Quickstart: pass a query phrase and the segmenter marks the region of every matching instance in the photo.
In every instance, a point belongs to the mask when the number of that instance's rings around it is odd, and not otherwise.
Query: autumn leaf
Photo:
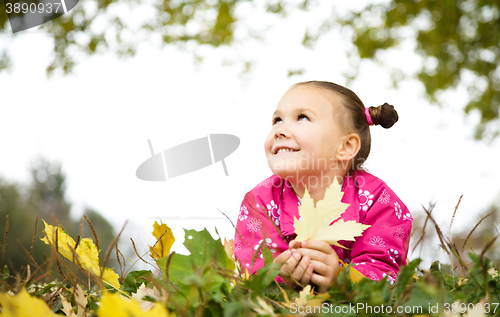
[[[74,256],[72,250],[74,250],[76,245],[75,241],[63,230],[60,226],[56,227],[49,225],[42,219],[45,226],[43,230],[45,237],[41,239],[44,242],[55,247],[57,243],[57,249],[59,253],[69,260],[73,261]],[[56,240],[56,234],[57,236],[57,242]]]
[[[83,238],[80,242],[77,249],[75,251],[78,256],[80,265],[87,270],[91,272],[96,275],[100,275],[101,269],[99,263],[99,251],[91,238]]]
[[[45,237],[41,239],[45,243],[57,248],[58,252],[66,258],[79,265],[87,271],[97,276],[101,276],[101,270],[103,270],[102,278],[104,282],[110,285],[116,289],[120,289],[119,279],[119,275],[110,268],[101,268],[99,262],[99,251],[91,238],[82,238],[76,247],[76,243],[60,226],[56,227],[49,225],[43,220],[42,220],[45,225],[43,232],[45,233]]]
[[[74,317],[82,317],[90,315],[90,313],[86,311],[87,302],[88,302],[86,294],[78,283],[75,290],[74,289],[74,294],[75,302],[78,308],[78,314],[75,314],[74,309],[71,303],[67,301],[66,297],[62,293],[59,289],[59,294],[62,306],[61,310],[67,315],[65,316]]]
[[[159,224],[155,221],[154,226],[153,224],[154,229],[152,233],[157,240],[154,246],[150,247],[151,257],[158,259],[168,255],[170,251],[171,247],[175,241],[172,231],[166,224]]]
[[[155,303],[151,309],[147,310],[143,310],[138,302],[129,299],[122,296],[118,293],[110,294],[112,293],[105,293],[102,297],[101,304],[97,311],[97,317],[128,317],[132,316],[137,317],[168,317],[169,314],[165,306],[159,303]]]
[[[349,276],[353,283],[356,283],[360,281],[365,278],[366,278],[364,275],[357,270],[352,267],[349,270]]]
[[[257,295],[257,299],[258,305],[255,305],[254,310],[259,315],[263,315],[267,316],[276,317],[277,316],[274,311],[273,307],[270,305],[264,300],[258,296]]]
[[[74,309],[71,304],[72,303],[68,302],[65,296],[61,294],[61,291],[59,294],[62,306],[64,306],[60,309],[66,314],[64,315],[71,317],[75,317],[77,316],[74,311]]]
[[[285,302],[279,303],[285,307],[290,308],[294,306],[297,307],[303,307],[305,312],[309,306],[313,312],[319,308],[319,310],[326,299],[330,298],[330,295],[326,293],[322,294],[315,295],[314,291],[310,285],[308,285],[299,292],[299,296],[294,299],[294,302],[290,301],[290,300],[286,292],[278,285],[280,289],[284,296]]]
[[[112,269],[107,267],[103,269],[102,277],[103,281],[112,286],[113,288],[118,289],[120,288],[119,277],[119,275]]]
[[[341,188],[336,178],[334,182],[326,191],[325,198],[317,203],[316,207],[306,188],[299,211],[300,220],[294,217],[295,232],[297,235],[296,240],[300,242],[308,240],[322,240],[334,245],[345,248],[337,242],[340,240],[355,241],[355,237],[362,235],[362,232],[371,226],[351,221],[345,221],[339,218],[345,211],[349,205],[341,202],[343,195]],[[334,224],[330,223],[338,219]]]
[[[155,287],[151,288],[146,287],[144,283],[142,283],[140,287],[137,289],[137,293],[136,293],[132,295],[132,299],[136,301],[140,306],[143,310],[147,311],[154,307],[155,303],[155,302],[144,300],[144,297],[149,297],[157,301],[158,302],[165,302],[166,300],[166,296],[162,296],[161,292]]]
[[[34,316],[41,317],[55,317],[60,315],[55,315],[42,299],[30,296],[31,295],[24,288],[16,295],[12,296],[7,293],[0,292],[0,303],[2,307],[2,312],[0,316],[11,317],[30,317]]]
[[[224,246],[226,253],[227,254],[229,258],[234,259],[234,243],[233,239],[228,240],[227,241],[225,237],[224,240]]]

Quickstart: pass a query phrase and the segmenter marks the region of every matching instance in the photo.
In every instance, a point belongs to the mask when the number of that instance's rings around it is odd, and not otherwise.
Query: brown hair
[[[291,88],[301,85],[311,85],[322,88],[335,93],[340,96],[342,106],[340,110],[345,120],[340,120],[343,127],[350,133],[356,133],[360,138],[361,144],[360,149],[353,161],[353,170],[362,170],[361,166],[366,160],[370,152],[371,144],[371,137],[369,127],[365,113],[365,107],[363,103],[355,93],[349,89],[340,85],[334,83],[321,81],[309,81],[295,84]],[[369,112],[374,125],[380,125],[386,129],[392,127],[398,120],[398,114],[392,105],[386,103],[377,107],[370,107]]]

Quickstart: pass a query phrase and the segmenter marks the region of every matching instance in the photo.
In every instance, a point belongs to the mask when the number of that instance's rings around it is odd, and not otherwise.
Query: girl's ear
[[[344,137],[344,139],[340,146],[339,150],[338,150],[336,158],[340,161],[348,161],[355,158],[360,149],[361,142],[359,136],[355,133],[351,133]]]

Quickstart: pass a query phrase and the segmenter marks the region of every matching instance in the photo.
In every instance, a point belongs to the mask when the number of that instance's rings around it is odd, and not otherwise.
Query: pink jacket
[[[355,264],[357,270],[370,279],[378,281],[387,275],[390,282],[394,282],[401,265],[405,265],[413,219],[407,208],[390,188],[380,179],[364,171],[359,171],[348,174],[345,178],[342,187],[344,194],[342,202],[351,204],[341,216],[344,220],[354,220],[360,223],[371,225],[356,241],[339,241],[346,249],[333,246],[340,259],[347,263]],[[234,244],[234,253],[242,268],[254,273],[263,266],[262,250],[257,256],[256,251],[263,240],[275,257],[289,248],[287,243],[295,238],[293,222],[295,217],[299,218],[298,209],[300,202],[288,181],[274,175],[259,184],[246,195],[242,203],[237,223]],[[252,266],[254,255],[257,258]]]

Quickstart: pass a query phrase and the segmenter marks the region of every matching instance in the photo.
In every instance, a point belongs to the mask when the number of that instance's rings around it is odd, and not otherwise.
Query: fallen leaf
[[[74,312],[74,310],[71,304],[71,302],[70,304],[62,293],[59,293],[63,307],[61,310],[67,315],[65,316],[73,317],[77,316]]]
[[[0,303],[2,307],[2,311],[1,316],[6,317],[30,317],[34,316],[41,317],[55,317],[59,315],[54,314],[51,310],[43,300],[39,298],[33,297],[26,291],[23,287],[22,290],[17,294],[13,296],[7,293],[0,292]]]
[[[101,304],[97,311],[97,317],[128,317],[132,316],[137,317],[168,317],[169,314],[165,306],[159,303],[154,303],[153,307],[147,311],[143,310],[137,302],[133,300],[126,298],[122,296],[118,293],[110,294],[112,293],[105,293],[102,297],[100,302]]]
[[[260,315],[264,315],[268,316],[275,317],[276,315],[273,308],[264,300],[261,298],[257,296],[257,298],[256,298],[259,305],[256,305],[253,309]]]
[[[367,278],[364,275],[354,268],[352,266],[349,271],[350,278],[354,284],[360,281],[364,278]]]
[[[49,225],[43,220],[42,220],[45,225],[45,229],[43,231],[46,235],[41,240],[55,248],[57,243],[57,249],[59,253],[71,261],[80,265],[84,269],[97,276],[101,276],[101,270],[104,270],[102,278],[104,282],[117,289],[121,288],[118,280],[119,276],[110,268],[101,268],[99,262],[99,251],[91,238],[82,238],[76,247],[76,243],[60,226],[56,227]]]
[[[154,302],[145,300],[143,299],[146,295],[154,299],[159,302],[161,302],[167,298],[162,297],[159,290],[155,287],[151,288],[147,288],[143,282],[140,287],[137,289],[137,293],[133,294],[132,298],[139,303],[141,308],[146,311],[147,311],[152,308],[155,304]]]
[[[311,285],[307,285],[307,286],[303,288],[303,290],[299,292],[299,297],[295,299],[295,303],[299,306],[305,306],[307,303],[307,296],[312,296],[314,295]]]
[[[230,259],[231,258],[234,259],[234,250],[233,252],[234,243],[233,239],[228,240],[227,241],[225,237],[224,240],[224,246],[226,253]]]
[[[77,305],[78,309],[77,317],[83,317],[85,312],[88,301],[84,291],[82,289],[79,284],[77,284],[75,292],[75,301]]]
[[[157,240],[154,246],[150,248],[151,257],[158,259],[168,255],[170,252],[171,247],[175,241],[172,231],[167,225],[163,223],[160,225],[155,220],[154,226],[153,224],[154,229],[152,233]]]
[[[103,269],[104,270],[102,274],[102,280],[111,286],[116,289],[120,289],[119,276],[113,269],[107,267]]]
[[[306,188],[299,211],[300,220],[294,217],[295,232],[297,235],[296,240],[300,242],[308,240],[322,240],[334,245],[344,248],[346,248],[338,243],[339,240],[351,241],[355,241],[355,237],[362,235],[362,232],[371,226],[358,223],[355,221],[345,221],[339,218],[349,205],[341,202],[343,194],[336,178],[334,182],[326,191],[324,199],[318,202],[316,207]],[[338,221],[331,223],[338,219]]]

